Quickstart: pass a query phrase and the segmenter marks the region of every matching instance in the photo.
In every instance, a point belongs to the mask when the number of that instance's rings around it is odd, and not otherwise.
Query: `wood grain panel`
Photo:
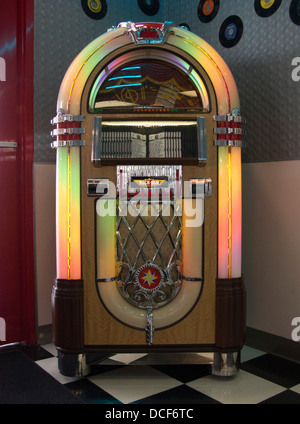
[[[92,121],[93,115],[89,115],[87,110],[88,98],[92,83],[100,69],[95,69],[87,83],[83,93],[81,114],[87,117],[83,125],[86,131],[85,137],[86,145],[81,152],[81,170],[82,220],[82,277],[84,281],[84,330],[86,346],[117,345],[146,345],[144,331],[130,328],[114,319],[101,302],[98,295],[95,280],[95,217],[94,213],[95,199],[86,197],[86,183],[88,178],[108,178],[116,184],[116,166],[99,166],[91,163],[91,147]],[[190,314],[180,322],[170,327],[155,332],[155,345],[198,345],[214,344],[215,340],[215,283],[217,272],[217,150],[213,145],[213,121],[212,116],[217,113],[214,94],[211,84],[206,75],[199,69],[208,87],[211,96],[212,110],[210,114],[206,114],[208,137],[208,162],[199,166],[183,166],[183,180],[187,181],[191,178],[210,178],[214,181],[212,197],[205,199],[204,242],[204,284],[202,296]]]

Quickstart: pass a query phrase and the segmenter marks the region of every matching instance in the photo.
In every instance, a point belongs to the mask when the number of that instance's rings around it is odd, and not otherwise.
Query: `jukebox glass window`
[[[209,111],[209,100],[207,90],[203,81],[196,71],[188,64],[182,60],[172,55],[167,54],[161,58],[143,58],[127,61],[121,59],[121,66],[113,63],[101,72],[93,86],[90,97],[89,109],[91,113],[102,113],[114,111],[119,113],[138,112],[142,111],[155,113],[166,112],[170,113],[191,112],[201,113]]]

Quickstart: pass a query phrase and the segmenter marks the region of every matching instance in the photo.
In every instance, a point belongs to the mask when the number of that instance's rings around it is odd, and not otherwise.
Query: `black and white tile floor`
[[[59,373],[57,365],[56,351],[53,344],[41,346],[39,357],[35,362],[62,384],[88,404],[155,404],[159,405],[210,404],[300,404],[300,364],[289,361],[245,346],[241,354],[241,367],[238,376],[229,378],[221,378],[212,376],[209,369],[212,358],[211,354],[173,354],[169,355],[121,354],[115,355],[97,365],[93,365],[91,373],[87,378],[76,378],[64,377]]]

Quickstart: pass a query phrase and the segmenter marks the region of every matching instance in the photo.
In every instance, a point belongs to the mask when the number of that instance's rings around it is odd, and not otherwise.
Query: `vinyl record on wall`
[[[81,4],[83,9],[86,14],[86,15],[95,20],[99,20],[105,17],[105,16],[107,12],[107,4],[106,0],[81,0]]]
[[[223,47],[230,48],[236,45],[240,40],[242,36],[243,32],[243,22],[238,16],[234,15],[229,17],[222,23],[219,33],[219,39]]]
[[[289,11],[290,17],[293,23],[300,26],[300,0],[292,0]]]
[[[143,13],[144,13],[149,16],[153,16],[154,15],[159,11],[160,3],[159,5],[159,0],[138,0],[138,4]]]
[[[220,4],[220,0],[200,0],[198,7],[198,16],[201,22],[206,23],[211,22],[216,16],[218,12]]]
[[[282,0],[255,0],[255,5],[254,3],[255,10],[258,16],[263,17],[268,17],[274,14],[279,8],[281,4]]]

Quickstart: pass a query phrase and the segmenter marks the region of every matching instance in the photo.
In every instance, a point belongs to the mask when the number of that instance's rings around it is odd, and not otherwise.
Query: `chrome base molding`
[[[238,374],[240,366],[240,352],[226,353],[214,352],[214,358],[211,371],[212,375],[223,377],[230,377],[235,376]]]

